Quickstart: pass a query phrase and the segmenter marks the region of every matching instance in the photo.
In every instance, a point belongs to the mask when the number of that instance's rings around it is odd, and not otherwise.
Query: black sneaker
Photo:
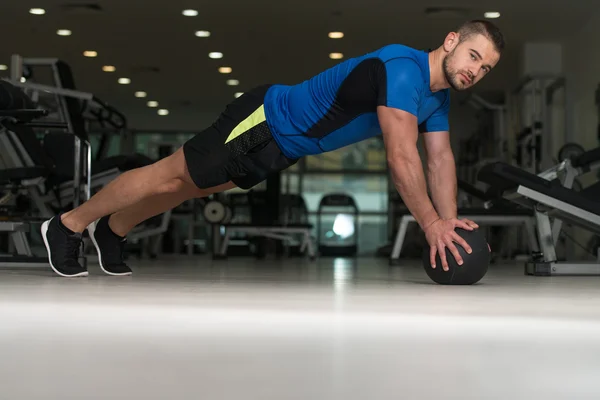
[[[128,267],[124,261],[124,250],[126,243],[126,238],[116,235],[110,228],[108,222],[110,216],[105,216],[90,225],[88,228],[89,235],[97,251],[100,267],[106,274],[118,276],[128,275],[132,275],[132,270]]]
[[[88,276],[88,272],[86,268],[81,265],[78,260],[83,243],[82,234],[72,232],[65,227],[60,220],[61,216],[58,215],[43,223],[41,227],[41,232],[48,254],[50,264],[53,270],[59,275],[63,277],[77,277]]]

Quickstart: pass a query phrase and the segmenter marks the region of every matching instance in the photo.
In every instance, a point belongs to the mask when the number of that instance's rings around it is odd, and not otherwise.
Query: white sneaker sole
[[[45,246],[47,250],[48,257],[49,263],[53,271],[60,276],[69,278],[74,277],[83,277],[88,276],[88,271],[82,272],[78,274],[72,275],[66,275],[57,270],[53,264],[52,259],[50,248],[48,241],[47,234],[49,224],[52,220],[52,219],[57,217],[53,217],[53,218],[49,220],[44,222],[41,227],[41,232]]]
[[[99,264],[103,272],[108,275],[115,276],[127,276],[132,275],[132,272],[119,273],[115,273],[107,271],[104,267],[100,250],[97,242],[95,238],[95,232],[98,221],[94,221],[87,229],[90,237],[96,249],[98,257]]]

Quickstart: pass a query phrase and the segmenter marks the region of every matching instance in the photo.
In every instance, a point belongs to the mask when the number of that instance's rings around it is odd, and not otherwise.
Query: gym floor
[[[600,277],[567,277],[541,278],[524,276],[520,265],[493,265],[480,284],[467,287],[449,287],[432,284],[417,263],[389,269],[386,260],[362,259],[320,259],[316,263],[295,259],[274,260],[235,259],[213,262],[209,258],[177,256],[154,261],[132,260],[135,275],[121,278],[102,275],[97,265],[91,265],[89,278],[63,279],[46,270],[0,270],[0,398],[5,399],[302,399],[600,399]]]

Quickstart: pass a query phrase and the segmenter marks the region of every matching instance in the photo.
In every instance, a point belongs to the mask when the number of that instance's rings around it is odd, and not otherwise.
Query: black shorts
[[[264,97],[270,85],[265,85],[247,92],[229,104],[213,125],[196,135],[184,144],[183,148],[189,173],[197,186],[202,189],[213,187],[231,181],[243,189],[249,189],[266,179],[270,174],[281,171],[296,163],[298,159],[290,159],[283,154],[274,139],[266,121],[264,110]]]

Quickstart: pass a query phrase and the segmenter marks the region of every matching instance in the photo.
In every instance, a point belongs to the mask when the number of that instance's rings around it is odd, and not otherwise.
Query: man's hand
[[[477,224],[467,219],[457,220],[459,219],[438,219],[424,229],[427,241],[430,247],[430,263],[432,268],[436,268],[436,254],[439,253],[442,264],[442,268],[447,272],[449,269],[445,249],[448,248],[456,260],[459,265],[463,265],[463,260],[458,251],[454,243],[455,242],[462,246],[469,255],[473,251],[465,240],[455,232],[455,228],[461,228],[470,231],[479,227]]]

